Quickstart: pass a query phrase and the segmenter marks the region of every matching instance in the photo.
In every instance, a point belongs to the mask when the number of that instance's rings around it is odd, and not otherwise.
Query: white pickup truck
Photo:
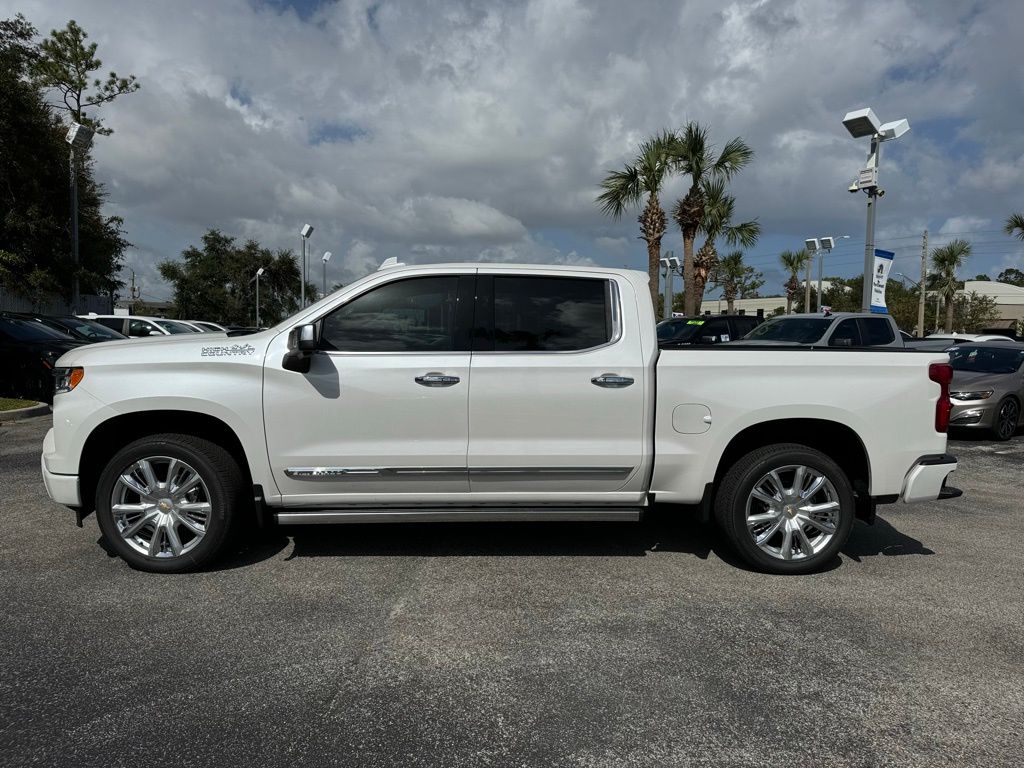
[[[710,347],[659,351],[646,274],[613,269],[469,264],[387,268],[369,275],[264,332],[237,337],[210,334],[112,342],[75,349],[58,360],[53,422],[40,457],[48,495],[84,516],[95,510],[105,540],[131,565],[148,571],[179,572],[202,566],[222,551],[233,529],[246,520],[269,524],[487,520],[636,520],[654,504],[715,518],[743,558],[765,572],[811,572],[835,557],[857,516],[872,520],[876,503],[931,501],[960,493],[945,484],[957,461],[945,453],[951,371],[946,354],[895,350]]]

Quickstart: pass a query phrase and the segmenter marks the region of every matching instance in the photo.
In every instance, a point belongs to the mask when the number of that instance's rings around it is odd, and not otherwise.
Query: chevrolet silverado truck
[[[45,437],[41,461],[48,495],[83,517],[95,511],[105,541],[132,567],[155,572],[180,572],[203,566],[223,551],[234,529],[248,521],[266,525],[419,521],[636,521],[653,506],[715,519],[747,563],[771,573],[808,573],[835,559],[857,517],[872,520],[876,503],[925,502],[960,494],[945,481],[958,464],[946,451],[951,369],[946,354],[915,351],[716,346],[660,351],[647,276],[641,272],[584,267],[465,264],[384,267],[265,331],[240,337],[209,333],[113,342],[72,350],[57,361],[53,426]]]

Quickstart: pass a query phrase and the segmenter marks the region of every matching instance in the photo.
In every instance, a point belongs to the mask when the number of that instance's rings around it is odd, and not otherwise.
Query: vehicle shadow
[[[692,517],[681,517],[655,512],[638,523],[560,523],[554,522],[361,524],[357,525],[293,526],[250,531],[240,539],[233,553],[213,566],[212,570],[233,569],[274,557],[292,544],[287,560],[308,557],[384,556],[441,557],[564,556],[642,557],[653,552],[676,552],[707,560],[711,554],[737,567],[744,567],[713,525],[703,524]]]
[[[920,541],[901,532],[881,516],[877,516],[873,525],[869,525],[861,521],[856,521],[849,539],[841,552],[856,562],[861,562],[861,558],[880,555],[890,556],[911,555],[931,555],[936,553]]]

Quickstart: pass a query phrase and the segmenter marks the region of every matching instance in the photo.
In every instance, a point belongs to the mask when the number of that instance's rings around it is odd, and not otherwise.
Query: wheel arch
[[[92,511],[98,481],[105,465],[117,450],[137,439],[150,435],[164,433],[186,434],[207,439],[223,447],[237,462],[248,484],[252,485],[252,473],[249,461],[238,435],[227,423],[212,415],[190,411],[168,410],[138,411],[115,416],[100,423],[90,434],[83,446],[80,462],[79,478],[83,511]]]
[[[806,418],[785,418],[761,422],[743,429],[733,437],[720,457],[715,476],[715,487],[718,487],[723,477],[739,458],[756,449],[778,443],[798,443],[822,452],[838,464],[846,474],[854,490],[860,514],[863,505],[870,505],[871,474],[868,454],[863,442],[857,433],[847,425],[826,419]]]

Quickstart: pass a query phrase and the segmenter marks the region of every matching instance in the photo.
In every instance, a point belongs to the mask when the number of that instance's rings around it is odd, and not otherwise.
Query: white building
[[[1017,321],[1024,320],[1024,288],[1010,284],[994,281],[981,281],[969,280],[965,282],[964,293],[968,295],[972,292],[992,298],[996,303],[1000,315],[1000,319]]]

